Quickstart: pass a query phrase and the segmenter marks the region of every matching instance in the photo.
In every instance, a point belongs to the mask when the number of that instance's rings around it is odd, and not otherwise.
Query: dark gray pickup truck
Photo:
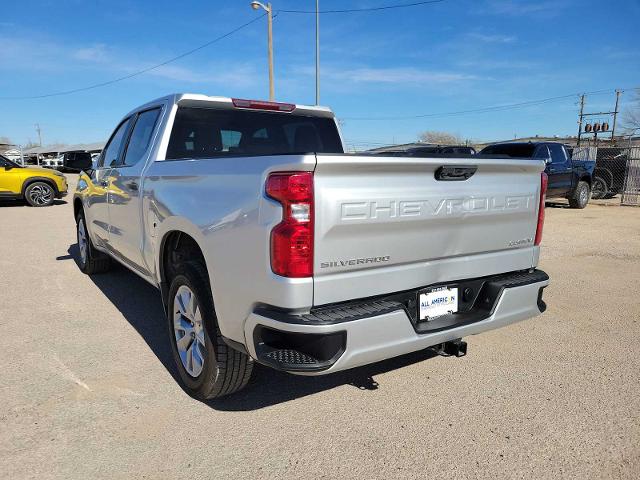
[[[548,177],[548,183],[547,198],[567,198],[571,207],[582,209],[586,207],[590,198],[595,161],[591,160],[580,160],[574,159],[564,144],[552,142],[512,142],[489,145],[480,151],[480,155],[505,155],[513,158],[534,159],[544,159],[546,164],[545,172]]]

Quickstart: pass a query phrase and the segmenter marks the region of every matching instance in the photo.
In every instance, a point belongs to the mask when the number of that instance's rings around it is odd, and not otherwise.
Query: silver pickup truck
[[[310,375],[328,374],[434,346],[449,354],[464,355],[467,347],[461,338],[539,315],[546,307],[541,296],[550,279],[537,267],[543,223],[546,180],[543,161],[469,155],[420,157],[345,154],[334,115],[328,108],[178,93],[153,101],[128,113],[111,136],[94,169],[81,174],[74,200],[80,267],[87,274],[103,273],[114,259],[159,289],[167,316],[167,324],[176,365],[186,391],[200,399],[232,394],[247,384],[255,361],[286,372]]]

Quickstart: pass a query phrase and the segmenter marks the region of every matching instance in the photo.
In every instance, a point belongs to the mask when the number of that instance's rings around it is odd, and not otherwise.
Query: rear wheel
[[[597,176],[593,177],[591,196],[594,199],[601,199],[606,198],[609,194],[609,189],[606,182],[603,177]]]
[[[84,215],[81,211],[76,218],[77,226],[77,243],[79,251],[79,257],[78,261],[81,271],[89,275],[109,271],[111,264],[111,260],[107,255],[95,249],[88,234]]]
[[[52,186],[45,182],[33,182],[25,189],[25,199],[32,207],[41,207],[50,206],[53,202],[55,198],[55,192]]]
[[[587,205],[590,198],[590,191],[589,184],[584,181],[579,181],[577,186],[573,193],[569,199],[569,204],[571,208],[584,209]]]
[[[176,275],[172,280],[168,296],[168,322],[173,356],[182,382],[187,392],[194,397],[202,400],[215,398],[234,393],[245,387],[250,378],[254,361],[247,355],[230,348],[224,341],[218,327],[207,272],[201,264],[194,262],[189,262],[178,266]]]

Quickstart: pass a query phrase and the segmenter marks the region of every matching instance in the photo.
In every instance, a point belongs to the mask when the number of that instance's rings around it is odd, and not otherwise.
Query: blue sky
[[[521,109],[479,114],[392,120],[359,120],[353,117],[405,116],[458,111],[546,98],[578,92],[640,86],[640,2],[631,0],[616,2],[581,0],[448,0],[436,4],[366,13],[324,14],[321,18],[321,103],[331,107],[343,121],[343,133],[348,143],[368,146],[414,141],[422,130],[448,130],[466,138],[490,140],[529,135],[575,134],[577,97]],[[81,87],[120,77],[165,60],[219,36],[259,15],[249,8],[249,1],[79,1],[5,2],[0,19],[0,97],[38,95]],[[76,143],[104,140],[121,117],[133,107],[164,94],[183,91],[247,98],[268,98],[265,18],[237,33],[190,56],[153,71],[113,85],[66,96],[32,100],[0,100],[0,134],[20,144],[38,138],[33,124],[41,124],[44,143]],[[276,100],[298,103],[314,103],[314,15],[280,13],[274,21]],[[411,0],[321,0],[321,9],[355,8],[407,3]],[[314,9],[314,0],[273,0],[273,9]],[[599,110],[612,108],[613,93],[587,97],[587,109]],[[623,94],[623,107],[632,94]]]

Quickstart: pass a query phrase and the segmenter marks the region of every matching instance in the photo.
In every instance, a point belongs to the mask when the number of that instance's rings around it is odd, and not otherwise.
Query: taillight
[[[287,112],[291,112],[297,107],[293,104],[258,100],[252,100],[232,98],[233,107],[242,108],[263,110],[274,111]]]
[[[542,238],[543,229],[545,214],[545,208],[546,194],[548,183],[548,177],[546,173],[542,172],[541,175],[541,184],[538,217],[537,227],[534,245],[540,245]]]
[[[313,275],[313,254],[314,232],[313,205],[314,200],[313,189],[313,172],[287,172],[285,173],[274,173],[269,176],[266,182],[266,194],[280,203],[283,208],[283,217],[281,222],[272,229],[270,243],[271,265],[272,270],[275,274],[293,278],[308,277]]]

